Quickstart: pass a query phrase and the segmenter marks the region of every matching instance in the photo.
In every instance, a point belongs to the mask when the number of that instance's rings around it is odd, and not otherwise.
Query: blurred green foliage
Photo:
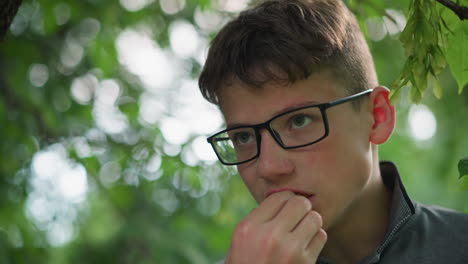
[[[458,164],[458,168],[460,176],[460,178],[464,177],[468,175],[468,157],[461,159]]]
[[[128,0],[38,1],[25,1],[0,49],[0,263],[213,263],[222,258],[229,245],[231,231],[239,220],[255,205],[233,168],[222,167],[218,163],[195,156],[198,135],[192,132],[180,143],[171,142],[171,133],[162,130],[162,120],[175,117],[173,113],[185,106],[178,99],[192,100],[180,79],[194,80],[201,69],[201,60],[195,55],[180,56],[174,38],[176,25],[191,25],[198,35],[200,47],[206,47],[208,41],[226,20],[237,12],[235,4],[243,1],[178,0],[174,1]],[[462,88],[466,83],[466,55],[462,44],[466,37],[466,22],[456,21],[450,11],[427,1],[386,1],[365,0],[347,2],[358,18],[369,41],[381,83],[388,86],[397,83],[400,99],[397,103],[398,122],[394,137],[381,147],[381,158],[396,161],[410,194],[418,200],[466,211],[468,194],[459,187],[468,188],[468,177],[458,178],[457,166],[459,159],[468,155],[468,121],[468,92]],[[135,53],[139,46],[121,45],[124,36],[130,39],[136,35],[138,43],[149,40],[164,55],[139,57],[142,74],[137,74],[122,53],[122,46]],[[416,121],[424,109],[430,109],[436,121],[435,135],[424,139],[417,139],[411,132],[416,128],[431,129]],[[151,76],[162,78],[169,74],[169,67],[173,67],[178,75],[156,88],[146,81]],[[145,58],[170,63],[159,68],[151,68]],[[145,110],[142,103],[148,97],[157,102]],[[427,108],[416,108],[408,98],[424,103]],[[438,99],[426,91],[425,86],[431,87]],[[203,120],[196,111],[192,111],[194,120]],[[400,34],[408,18],[408,27]],[[426,9],[417,9],[417,4],[424,5]]]
[[[443,71],[448,62],[451,68],[451,72],[457,81],[459,86],[459,94],[463,91],[464,86],[468,84],[468,76],[466,67],[468,60],[468,54],[463,46],[468,35],[468,24],[457,17],[453,11],[442,5],[423,0],[412,0],[410,6],[408,13],[408,22],[403,32],[401,33],[400,38],[405,48],[405,55],[408,57],[401,75],[395,80],[392,86],[392,95],[398,94],[401,88],[407,83],[411,83],[411,100],[417,103],[421,102],[424,91],[428,88],[428,83],[432,84],[434,94],[437,98],[441,98],[442,94],[442,87],[438,79],[439,74]]]

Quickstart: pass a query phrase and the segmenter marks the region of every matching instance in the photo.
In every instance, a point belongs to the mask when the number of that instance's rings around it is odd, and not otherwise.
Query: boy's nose
[[[261,137],[260,150],[260,154],[256,161],[257,169],[257,176],[266,180],[267,181],[277,181],[293,173],[295,167],[294,163],[291,158],[288,150],[282,148],[275,140],[270,133],[266,130],[262,130],[260,133]]]

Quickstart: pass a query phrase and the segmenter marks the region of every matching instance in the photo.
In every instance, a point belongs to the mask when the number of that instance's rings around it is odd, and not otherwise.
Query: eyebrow
[[[314,101],[306,101],[304,102],[291,105],[274,112],[272,116],[268,120],[272,119],[271,118],[276,116],[282,113],[298,108],[305,106],[309,106],[321,104],[320,102]],[[246,126],[250,126],[260,124],[260,123],[255,123],[256,124],[248,123],[229,123],[231,124],[227,124],[226,129],[230,129],[232,128]],[[262,123],[266,122],[266,120],[262,122],[260,122]]]

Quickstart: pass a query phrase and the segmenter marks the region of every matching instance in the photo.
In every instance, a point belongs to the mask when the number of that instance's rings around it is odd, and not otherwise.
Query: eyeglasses
[[[260,130],[264,129],[268,130],[276,142],[284,149],[291,149],[303,147],[319,142],[329,135],[329,128],[326,110],[331,107],[341,104],[371,93],[372,89],[364,91],[338,100],[325,103],[309,105],[296,108],[279,114],[264,123],[253,125],[243,125],[223,130],[207,138],[208,143],[212,146],[219,160],[225,165],[236,165],[248,162],[256,158],[260,155],[260,149],[261,139]]]

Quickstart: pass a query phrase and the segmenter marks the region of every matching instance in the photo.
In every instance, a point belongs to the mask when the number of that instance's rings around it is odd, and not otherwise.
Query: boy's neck
[[[356,263],[372,253],[379,245],[383,240],[388,227],[391,207],[391,193],[385,186],[382,180],[378,164],[377,167],[365,190],[359,198],[354,203],[353,207],[348,210],[342,218],[344,221],[337,223],[327,231],[328,239],[321,255],[332,260],[337,264]]]

